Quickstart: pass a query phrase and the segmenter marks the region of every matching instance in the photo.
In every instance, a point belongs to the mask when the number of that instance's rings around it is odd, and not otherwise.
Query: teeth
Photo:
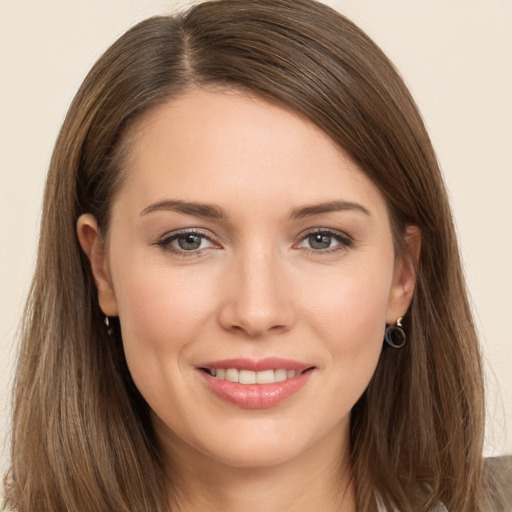
[[[239,373],[239,383],[244,384],[255,384],[256,382],[256,372],[247,370],[240,370]]]
[[[274,371],[274,378],[275,382],[281,382],[287,379],[287,370],[283,369],[278,369]]]
[[[256,383],[261,384],[270,384],[275,382],[274,379],[274,370],[267,370],[265,371],[260,371],[256,373]]]
[[[239,382],[239,370],[237,369],[227,369],[225,373],[225,380],[235,383]]]
[[[228,369],[209,369],[210,374],[218,379],[241,384],[270,384],[287,380],[301,374],[301,371],[281,369],[259,371],[241,370],[232,368]]]

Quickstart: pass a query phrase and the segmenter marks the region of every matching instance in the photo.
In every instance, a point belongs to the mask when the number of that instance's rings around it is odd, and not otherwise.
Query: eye
[[[183,231],[166,236],[156,244],[166,250],[177,253],[195,253],[208,248],[215,247],[215,245],[209,237],[199,232],[193,231]]]
[[[352,246],[353,242],[348,236],[336,231],[326,230],[317,230],[319,231],[311,232],[302,238],[298,247],[308,249],[317,252],[332,252],[330,251],[345,249]]]

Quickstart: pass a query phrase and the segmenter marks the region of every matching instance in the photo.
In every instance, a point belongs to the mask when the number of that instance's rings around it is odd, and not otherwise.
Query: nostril
[[[286,330],[288,328],[284,325],[276,325],[271,327],[270,327],[269,331],[276,332],[276,331],[278,332]]]

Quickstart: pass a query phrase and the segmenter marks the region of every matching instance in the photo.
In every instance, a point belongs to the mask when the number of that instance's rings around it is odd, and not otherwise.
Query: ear
[[[90,214],[85,214],[80,216],[77,222],[77,233],[82,249],[89,259],[93,276],[98,293],[98,300],[101,309],[106,316],[118,316],[118,308],[108,266],[108,260],[103,239],[99,230],[98,224],[94,216]]]
[[[406,229],[404,238],[406,246],[406,251],[396,257],[392,286],[388,300],[386,320],[388,324],[394,324],[398,318],[404,316],[412,300],[416,282],[416,267],[419,260],[421,248],[421,230],[416,226],[409,225]]]

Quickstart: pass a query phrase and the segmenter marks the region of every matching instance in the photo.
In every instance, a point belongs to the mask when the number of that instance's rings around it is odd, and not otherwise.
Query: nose
[[[219,315],[219,321],[222,327],[231,332],[242,334],[251,338],[263,337],[270,334],[276,334],[288,331],[295,321],[295,311],[291,295],[291,289],[276,255],[266,252],[260,252],[245,257],[241,257],[231,262],[223,287],[224,298]]]

